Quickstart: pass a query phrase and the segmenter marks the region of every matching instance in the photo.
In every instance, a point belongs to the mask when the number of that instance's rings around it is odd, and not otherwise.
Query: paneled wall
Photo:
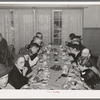
[[[14,25],[15,39],[15,43],[16,51],[18,52],[20,48],[25,46],[25,45],[29,44],[35,34],[34,31],[34,10],[32,9],[15,9],[14,12]]]
[[[0,9],[0,33],[2,33],[3,37],[7,40],[8,44],[12,44],[12,37],[11,24],[11,20],[10,16],[11,18],[10,14],[10,10],[4,9]]]
[[[36,15],[35,20],[35,32],[41,32],[43,35],[43,40],[45,44],[46,45],[51,42],[51,30],[52,24],[51,26],[52,20],[52,10],[50,9],[37,9],[35,13],[35,17]]]
[[[63,30],[62,28],[63,32],[62,31],[63,35],[62,33],[63,40],[62,38],[64,44],[66,40],[69,41],[69,35],[70,33],[74,33],[78,35],[82,35],[83,23],[83,9],[66,9],[68,10],[63,10],[63,15],[62,16],[63,20],[62,24],[63,22],[63,28],[62,26]]]
[[[83,42],[86,47],[90,48],[93,54],[95,55],[99,55],[100,53],[100,5],[95,5],[97,6],[86,6],[88,7],[84,9],[84,20],[83,35]]]
[[[43,40],[46,46],[49,43],[51,43],[51,38],[53,33],[52,32],[52,24],[53,10],[62,10],[62,43],[65,43],[66,40],[67,42],[69,38],[68,37],[71,32],[76,33],[74,34],[82,35],[82,29],[83,25],[82,23],[83,9],[74,9],[52,8],[34,8],[36,9],[30,8],[17,8],[13,9],[0,9],[0,31],[3,35],[3,37],[7,40],[8,44],[8,45],[13,44],[14,44],[16,49],[16,53],[18,53],[19,49],[27,44],[32,40],[33,36],[35,36],[36,32],[41,32],[43,35]],[[13,24],[12,22],[13,20]]]
[[[96,6],[91,5],[93,6],[86,6],[88,7],[84,9],[84,27],[100,27],[100,5],[94,5]]]
[[[83,41],[85,42],[83,42],[86,47],[87,47],[92,51],[93,55],[94,55],[98,56],[96,55],[100,54],[100,28],[84,28],[83,33],[83,38],[84,36]]]

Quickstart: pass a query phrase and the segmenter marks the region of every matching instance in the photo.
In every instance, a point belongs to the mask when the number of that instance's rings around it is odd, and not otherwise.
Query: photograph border
[[[51,100],[55,99],[60,100],[66,100],[64,99],[69,100],[78,100],[76,99],[83,100],[89,100],[87,99],[94,100],[99,100],[100,98],[100,97],[96,97],[96,95],[94,93],[95,92],[92,92],[94,96],[95,95],[95,97],[93,98],[89,97],[91,98],[86,98],[88,97],[85,98],[81,97],[83,98],[78,97],[74,97],[70,98],[69,97],[67,98],[63,98],[61,97],[60,99],[56,97],[53,98],[51,97],[52,99],[44,98],[46,97],[41,97],[41,99],[40,98],[38,99],[33,97],[29,98],[29,96],[27,99],[22,97],[20,98],[21,97],[16,98],[16,97],[13,99],[13,97],[10,98],[8,97],[5,97],[3,98],[0,93],[0,99],[2,100],[3,99],[4,100],[18,100],[16,99],[21,100],[40,100],[42,99]],[[77,1],[80,2],[91,2],[89,3],[94,2],[98,2],[99,1],[100,2],[99,0],[94,0],[96,1],[92,0],[0,0],[0,4],[1,3],[5,2],[3,3],[9,2],[7,3],[16,2],[14,3],[20,2],[18,3],[22,2],[23,2],[23,3],[28,1],[29,2],[70,2],[68,1],[72,2],[73,2],[73,1],[77,3]],[[48,92],[49,94],[50,92],[50,96],[51,96],[57,95],[52,93],[54,92],[46,90],[44,93]],[[7,92],[10,93],[9,95],[10,97],[10,94],[14,92],[13,91],[14,90],[10,90],[12,91],[11,93],[9,91],[6,91],[6,93],[7,95]],[[21,92],[16,90],[16,93],[18,96],[19,94],[18,95],[17,92]],[[25,91],[25,95],[26,95],[28,91]],[[5,91],[3,91],[3,94],[5,94]],[[92,94],[90,93],[89,95],[91,96]],[[97,94],[99,91],[98,89]],[[76,91],[77,93],[76,89],[74,92]],[[81,95],[82,95],[82,94],[78,94]],[[94,89],[93,91],[95,91]],[[79,90],[78,92],[79,93]],[[84,92],[85,94],[85,91]],[[5,98],[7,99],[4,99]],[[75,99],[72,99],[73,98]]]

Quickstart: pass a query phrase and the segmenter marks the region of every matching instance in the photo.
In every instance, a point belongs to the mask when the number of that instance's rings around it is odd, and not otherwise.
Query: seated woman
[[[11,70],[11,67],[6,67],[2,64],[0,64],[0,89],[14,89],[13,85],[12,87],[11,84],[8,83],[8,79],[9,77],[8,76]]]
[[[12,70],[9,75],[9,82],[15,89],[19,89],[25,85],[28,84],[28,77],[27,79],[26,75],[28,68],[26,67],[24,67],[25,61],[25,59],[23,55],[20,54],[18,55],[14,58],[14,66]]]
[[[88,69],[84,70],[81,74],[82,79],[90,88],[94,89],[95,86],[100,82],[100,78],[94,71],[90,69]]]

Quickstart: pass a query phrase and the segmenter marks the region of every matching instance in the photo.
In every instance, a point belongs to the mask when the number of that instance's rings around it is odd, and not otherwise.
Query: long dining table
[[[33,71],[33,76],[36,76],[39,68],[40,69],[46,68],[50,74],[50,78],[48,79],[47,84],[45,84],[42,82],[32,82],[31,80],[30,87],[32,89],[38,89],[42,90],[40,89],[56,90],[62,90],[63,83],[64,85],[66,82],[66,77],[64,77],[60,76],[64,73],[62,72],[66,69],[63,69],[64,68],[62,67],[67,66],[67,69],[68,70],[72,68],[72,64],[68,61],[66,61],[62,60],[61,53],[62,53],[60,49],[62,48],[56,47],[55,47],[57,51],[55,54],[55,52],[50,52],[45,55],[47,56],[46,60],[48,59],[48,60],[45,65],[45,62],[44,64],[45,60],[44,62],[41,62],[39,61]],[[61,70],[54,70],[50,68],[54,66],[57,65],[61,67],[62,68]],[[72,73],[74,77],[75,76],[76,78],[76,74],[73,74],[74,70]],[[69,74],[68,71],[67,71],[67,75]],[[56,53],[56,58],[55,59],[55,55]],[[58,51],[58,55],[57,53]],[[79,72],[78,74],[80,74]]]

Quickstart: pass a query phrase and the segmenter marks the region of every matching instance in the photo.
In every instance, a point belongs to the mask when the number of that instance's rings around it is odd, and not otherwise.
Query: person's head
[[[71,50],[73,54],[77,54],[76,53],[80,52],[80,46],[76,44],[72,44],[72,49]]]
[[[94,71],[90,69],[88,69],[84,70],[81,74],[81,77],[84,82],[89,86],[92,88],[94,88],[94,86],[100,82],[100,78]]]
[[[76,35],[73,33],[72,32],[69,36],[70,40],[72,40]]]
[[[34,54],[35,54],[39,52],[40,48],[40,47],[37,43],[33,43],[33,45],[32,43],[30,49],[33,55]]]
[[[40,47],[41,46],[42,40],[43,39],[41,39],[37,36],[36,35],[33,39],[33,43],[37,43]]]
[[[81,56],[84,57],[90,57],[91,56],[91,52],[88,48],[84,48],[82,51],[82,52]]]
[[[2,64],[0,64],[0,87],[2,88],[6,87],[6,86],[8,82],[8,75],[11,70],[11,68],[10,67],[6,67]]]
[[[16,55],[14,59],[14,63],[17,68],[21,70],[22,69],[24,68],[25,63],[25,59],[23,55],[19,54],[17,55]]]
[[[2,37],[3,39],[1,32],[0,34],[0,41],[2,41]]]
[[[72,44],[79,44],[79,42],[77,38],[75,38],[77,37],[73,38],[72,42],[71,40]]]
[[[81,36],[78,35],[74,37],[77,39],[77,42],[81,42]]]
[[[38,32],[37,31],[36,36],[37,36],[41,39],[43,39],[43,37],[42,33]]]
[[[19,52],[19,54],[25,55],[24,56],[25,60],[28,61],[29,60],[29,56],[31,52],[32,51],[25,49],[27,48],[21,48]]]

